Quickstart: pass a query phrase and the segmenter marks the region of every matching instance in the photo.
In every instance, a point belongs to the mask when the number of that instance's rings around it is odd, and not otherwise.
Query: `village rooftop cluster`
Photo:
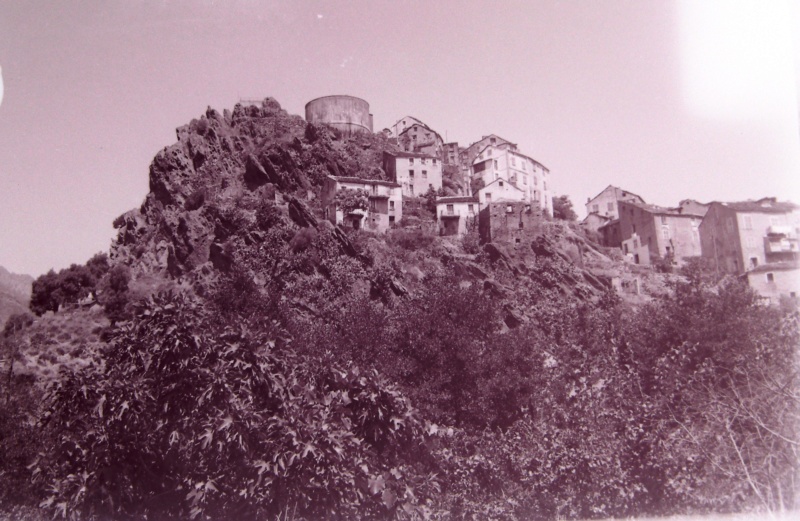
[[[487,135],[465,148],[455,142],[445,143],[440,134],[417,118],[406,116],[382,132],[396,145],[397,151],[383,153],[383,164],[388,180],[370,180],[352,177],[329,177],[323,188],[322,203],[325,217],[335,224],[384,232],[402,219],[404,202],[435,190],[437,227],[440,235],[462,236],[475,225],[480,231],[481,239],[518,245],[547,214],[552,214],[553,189],[549,169],[535,159],[521,152],[515,143],[494,134]],[[586,203],[587,217],[580,223],[584,229],[595,232],[602,246],[621,249],[628,262],[645,265],[662,264],[680,266],[693,257],[707,258],[717,272],[743,277],[763,297],[775,301],[782,297],[796,298],[800,291],[800,206],[768,197],[754,201],[701,203],[687,198],[672,209],[648,204],[641,196],[614,186],[609,186]],[[306,120],[310,123],[325,123],[347,135],[360,132],[373,132],[373,119],[367,101],[343,95],[318,98],[306,104]],[[368,194],[369,208],[344,212],[336,204],[336,194],[344,189],[360,189]],[[463,180],[457,195],[441,196],[445,174]]]

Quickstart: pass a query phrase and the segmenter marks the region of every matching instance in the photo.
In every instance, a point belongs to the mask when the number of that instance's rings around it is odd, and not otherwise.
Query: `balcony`
[[[777,238],[769,237],[765,239],[765,251],[768,253],[781,253],[800,252],[800,248],[797,239],[784,237],[782,238]]]
[[[767,236],[777,236],[790,237],[792,234],[792,227],[787,225],[771,225],[767,230]]]

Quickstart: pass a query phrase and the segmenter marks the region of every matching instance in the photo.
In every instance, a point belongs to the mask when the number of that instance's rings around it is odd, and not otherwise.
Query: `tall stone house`
[[[701,244],[699,228],[706,209],[703,204],[693,209],[687,207],[667,208],[639,202],[622,200],[615,203],[618,210],[620,235],[622,242],[623,253],[627,255],[637,264],[652,264],[658,259],[663,259],[675,264],[682,264],[687,257],[701,256]]]
[[[755,201],[731,202],[712,202],[700,228],[703,256],[711,260],[718,272],[739,275],[764,265],[782,262],[797,262],[800,257],[798,238],[800,234],[800,206],[790,202],[779,202],[773,196]]]
[[[491,145],[482,148],[475,157],[471,166],[472,185],[478,188],[476,192],[481,203],[497,202],[503,199],[528,202],[543,211],[552,211],[552,188],[548,186],[550,178],[549,171],[545,166],[532,158],[519,152],[516,147]]]
[[[328,176],[324,182],[321,194],[321,200],[323,211],[323,216],[334,225],[341,225],[355,229],[366,229],[380,232],[384,232],[402,219],[403,202],[400,184],[381,180],[370,180],[353,177],[344,177]],[[365,192],[368,201],[366,209],[344,209],[337,206],[336,194],[343,190],[361,190]]]
[[[594,197],[587,200],[586,207],[586,211],[587,215],[595,214],[606,218],[610,220],[619,219],[618,203],[622,201],[627,201],[641,203],[645,203],[644,199],[638,195],[615,186],[609,185]]]
[[[420,120],[411,116],[405,116],[396,122],[393,126],[389,128],[389,137],[395,138],[400,149],[405,152],[418,153],[430,155],[434,156],[442,160],[442,156],[444,141],[439,133]]]
[[[431,188],[437,191],[442,188],[442,163],[440,158],[434,155],[428,154],[405,152],[383,152],[383,168],[391,181],[402,187],[402,195],[409,197],[419,197],[428,192]]]

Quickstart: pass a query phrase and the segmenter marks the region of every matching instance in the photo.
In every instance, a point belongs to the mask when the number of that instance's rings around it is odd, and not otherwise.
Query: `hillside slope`
[[[33,278],[27,275],[19,275],[11,273],[0,265],[0,331],[8,318],[14,314],[26,312],[30,298]]]

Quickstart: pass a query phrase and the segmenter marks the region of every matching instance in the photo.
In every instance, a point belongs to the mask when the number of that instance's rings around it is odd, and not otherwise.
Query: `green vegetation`
[[[649,515],[797,509],[800,378],[797,353],[800,317],[795,306],[765,307],[740,280],[719,279],[698,259],[674,275],[653,274],[663,290],[633,308],[576,265],[581,239],[567,223],[548,223],[540,237],[509,254],[479,245],[473,231],[459,244],[427,232],[425,200],[418,201],[414,226],[393,228],[386,236],[332,227],[291,195],[317,193],[327,174],[381,175],[375,168],[385,140],[376,136],[341,139],[324,127],[304,126],[270,102],[261,107],[240,107],[222,117],[211,112],[187,139],[204,154],[202,164],[180,154],[159,156],[150,172],[154,191],[141,208],[118,219],[119,235],[110,256],[43,276],[36,283],[31,308],[41,317],[13,317],[0,339],[5,360],[0,397],[0,513],[9,517],[38,516],[80,520],[225,519],[309,520],[326,519],[589,519]],[[271,183],[245,185],[243,169],[261,175],[256,160]],[[176,194],[197,194],[202,184],[205,197],[190,204]],[[349,193],[340,202],[359,206],[363,196]],[[100,306],[73,306],[91,294]],[[595,250],[595,262],[614,263]],[[289,204],[274,203],[279,189]]]
[[[572,202],[566,194],[552,198],[553,217],[556,219],[571,221],[577,220],[577,215],[574,210]]]

